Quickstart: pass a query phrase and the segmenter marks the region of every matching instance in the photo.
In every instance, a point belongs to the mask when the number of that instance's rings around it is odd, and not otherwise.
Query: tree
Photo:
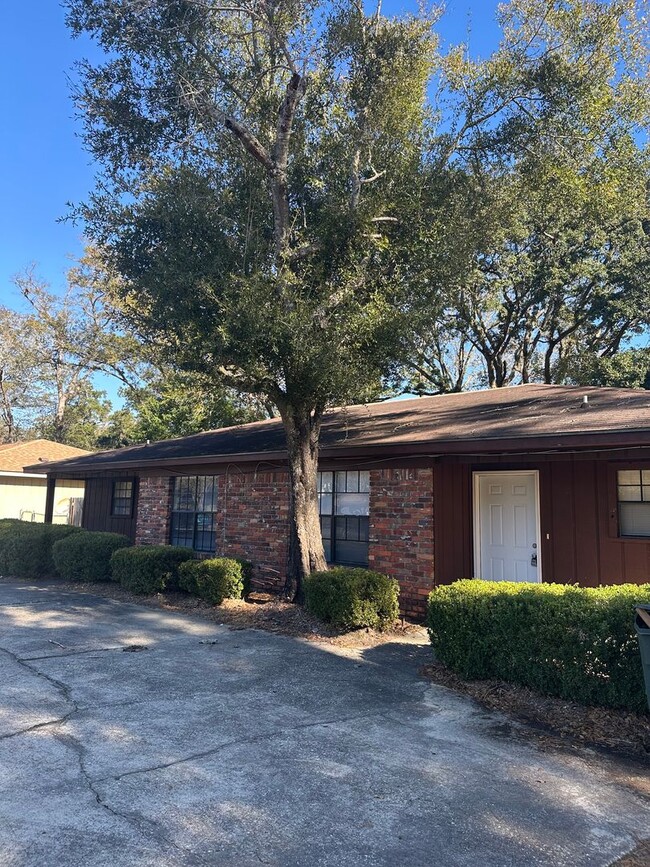
[[[648,52],[644,20],[635,2],[591,2],[549,3],[533,0],[517,0],[501,8],[504,41],[493,57],[473,64],[460,50],[447,67],[449,88],[458,118],[449,134],[449,149],[455,151],[455,181],[449,209],[455,229],[457,256],[468,264],[457,279],[446,282],[448,291],[442,339],[438,312],[429,319],[422,344],[416,347],[414,386],[429,392],[463,387],[474,357],[481,358],[485,383],[494,386],[531,381],[568,382],[588,366],[587,359],[610,359],[648,328],[647,287],[650,276],[650,164],[643,144],[649,121]],[[461,351],[456,377],[448,375],[444,353],[450,332]],[[577,348],[583,360],[575,362]]]
[[[35,361],[30,343],[24,340],[24,316],[3,306],[0,310],[0,331],[3,336],[0,346],[0,442],[14,442],[19,439],[21,432],[21,423],[28,412],[34,408],[33,383],[31,374]]]
[[[70,0],[68,20],[74,34],[91,33],[108,54],[105,63],[81,65],[78,101],[85,115],[87,146],[105,170],[95,194],[82,210],[88,232],[107,249],[123,281],[115,290],[125,316],[142,339],[158,343],[174,363],[213,377],[218,372],[224,384],[273,404],[280,412],[286,435],[290,484],[290,546],[287,593],[296,596],[302,576],[325,565],[317,508],[316,475],[321,420],[327,406],[372,395],[403,349],[416,263],[407,256],[410,232],[422,222],[418,180],[424,154],[426,88],[436,57],[430,17],[393,19],[365,13],[360,3],[242,0],[224,5],[211,0],[166,0],[145,4],[131,0]]]
[[[240,395],[198,373],[189,373],[165,367],[161,370],[152,368],[139,387],[126,390],[127,408],[134,422],[129,432],[130,442],[144,442],[185,436],[204,431],[258,420],[268,415],[260,401]]]
[[[61,415],[54,413],[44,414],[37,419],[33,427],[26,433],[30,436],[41,437],[85,449],[94,450],[101,446],[100,441],[102,430],[110,425],[111,413],[111,404],[106,398],[106,393],[97,389],[86,379],[82,379],[75,389],[73,394],[69,395]]]
[[[3,438],[10,441],[38,431],[58,441],[68,441],[72,416],[85,416],[86,432],[81,437],[86,445],[93,444],[89,426],[91,417],[99,423],[108,411],[99,393],[92,387],[91,380],[96,373],[103,373],[115,377],[126,385],[134,385],[141,375],[143,367],[142,349],[133,338],[120,331],[114,310],[104,302],[115,278],[107,269],[97,250],[90,248],[68,273],[66,292],[62,297],[52,293],[46,284],[36,276],[33,268],[29,268],[15,278],[15,283],[27,304],[27,313],[0,308],[0,324],[4,333],[0,351],[0,417]]]

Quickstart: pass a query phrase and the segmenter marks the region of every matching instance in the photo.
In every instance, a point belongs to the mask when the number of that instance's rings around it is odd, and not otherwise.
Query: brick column
[[[394,469],[372,470],[370,476],[369,546],[369,568],[396,578],[401,585],[400,604],[402,613],[420,619],[426,614],[426,598],[433,588],[434,578],[433,504],[433,469]]]
[[[140,477],[137,508],[135,545],[150,545],[169,544],[171,509],[172,480],[169,476],[157,477],[145,477]]]
[[[231,471],[219,478],[217,548],[220,555],[246,558],[253,564],[253,583],[257,589],[273,590],[282,587],[285,581],[288,551],[289,525],[289,475],[284,471],[245,473]]]

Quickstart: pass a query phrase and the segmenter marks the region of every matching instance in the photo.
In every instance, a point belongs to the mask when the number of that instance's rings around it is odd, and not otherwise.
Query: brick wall
[[[396,578],[401,584],[401,609],[404,614],[419,618],[423,617],[426,611],[426,599],[433,586],[433,469],[385,469],[371,471],[370,484],[370,526],[369,567]]]
[[[405,615],[421,618],[426,611],[426,598],[433,585],[433,473],[431,469],[387,469],[371,471],[369,568],[391,575],[401,583],[401,609]],[[229,473],[218,477],[216,529],[218,555],[244,557],[254,564],[254,585],[261,589],[276,589],[283,585],[288,551],[288,476],[286,472]],[[171,481],[168,477],[143,478],[140,483],[135,544],[163,544],[169,541],[169,517],[171,502]]]
[[[218,479],[217,550],[225,556],[243,557],[253,564],[253,582],[259,589],[273,589],[283,586],[286,572],[289,528],[288,521],[289,497],[288,474],[284,472],[261,472],[245,474],[232,471]]]
[[[171,499],[171,479],[167,477],[141,477],[139,483],[136,524],[135,545],[150,545],[165,544],[169,543]]]

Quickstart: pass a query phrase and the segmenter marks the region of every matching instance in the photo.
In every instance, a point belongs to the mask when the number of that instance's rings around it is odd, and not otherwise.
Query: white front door
[[[539,542],[538,476],[536,471],[520,472],[487,472],[474,474],[475,528],[475,576],[487,580],[501,581],[536,582],[541,581],[541,562]]]

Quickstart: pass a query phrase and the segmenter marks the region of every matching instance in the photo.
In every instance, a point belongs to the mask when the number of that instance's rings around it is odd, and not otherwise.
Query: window
[[[338,471],[336,472],[319,472],[318,477],[318,493],[321,530],[327,562],[364,566],[368,564],[369,508],[369,471]]]
[[[172,507],[170,541],[172,545],[189,548],[203,552],[214,552],[216,548],[216,531],[215,524],[216,502],[216,476],[193,476],[191,477],[179,477],[174,480]]]
[[[619,511],[619,535],[624,536],[633,536],[650,537],[650,470],[632,469],[634,470],[619,470],[617,474],[618,507]]]
[[[115,480],[113,484],[111,512],[111,516],[122,517],[131,517],[133,508],[133,480]]]

